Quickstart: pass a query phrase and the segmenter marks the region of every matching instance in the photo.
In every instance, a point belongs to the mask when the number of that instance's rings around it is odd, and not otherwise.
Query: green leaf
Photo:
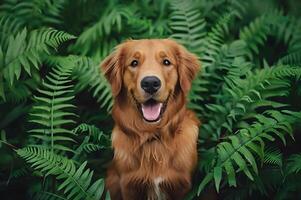
[[[215,184],[215,185],[217,192],[219,192],[219,188],[222,177],[222,167],[218,166],[217,166],[215,167],[214,168],[213,173]]]
[[[211,173],[210,173],[206,174],[206,175],[201,182],[198,188],[197,196],[198,194],[198,197],[208,183],[213,179],[213,174]]]
[[[87,162],[84,162],[77,170],[73,162],[73,161],[65,157],[58,155],[43,147],[27,147],[25,148],[16,150],[17,154],[22,158],[26,160],[27,163],[31,164],[31,167],[39,171],[46,176],[51,175],[55,175],[57,179],[62,179],[63,181],[58,187],[58,191],[62,191],[67,195],[67,199],[80,199],[95,200],[100,198],[104,190],[104,183],[102,179],[97,180],[94,184],[91,183],[93,171],[86,169]]]

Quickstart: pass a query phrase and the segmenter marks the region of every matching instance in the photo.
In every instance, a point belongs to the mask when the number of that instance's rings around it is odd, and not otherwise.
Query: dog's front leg
[[[183,200],[185,196],[189,191],[191,188],[190,176],[188,174],[179,172],[175,172],[174,170],[170,170],[173,171],[166,174],[169,176],[166,176],[159,186],[161,191],[162,192],[164,197],[165,197],[164,200]]]
[[[122,176],[120,181],[121,187],[122,196],[123,200],[147,200],[148,196],[148,185],[146,181],[142,178],[140,178],[136,177],[129,173]]]
[[[106,189],[109,191],[111,199],[114,200],[122,200],[121,193],[120,182],[120,178],[116,170],[114,165],[112,163],[111,166],[108,168],[106,180]]]

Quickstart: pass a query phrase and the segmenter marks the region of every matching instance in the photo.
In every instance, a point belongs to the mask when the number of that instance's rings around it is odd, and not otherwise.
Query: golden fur
[[[106,187],[110,192],[112,200],[159,199],[183,199],[191,186],[191,177],[197,163],[197,143],[199,122],[194,113],[186,108],[186,96],[191,86],[191,83],[199,68],[199,63],[197,57],[187,51],[184,47],[169,39],[147,39],[143,40],[129,40],[118,46],[114,52],[103,61],[101,68],[111,85],[114,98],[114,103],[112,114],[115,121],[115,126],[112,133],[112,144],[114,151],[114,158],[108,170],[106,180]],[[158,123],[146,123],[136,105],[144,102],[147,96],[140,87],[140,81],[147,75],[155,75],[161,80],[162,86],[154,97],[157,101],[166,103],[166,108]],[[130,66],[133,59],[139,60],[139,64],[136,68]],[[161,61],[166,58],[171,62],[170,66],[164,66]]]

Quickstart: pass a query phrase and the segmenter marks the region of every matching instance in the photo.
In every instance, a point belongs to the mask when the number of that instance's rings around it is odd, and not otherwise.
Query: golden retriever
[[[110,193],[112,200],[153,200],[157,199],[172,200],[183,199],[191,187],[191,177],[197,163],[197,143],[199,122],[194,113],[186,108],[186,97],[192,81],[199,69],[198,58],[176,42],[169,39],[144,39],[142,40],[129,40],[116,47],[115,51],[104,60],[101,65],[102,71],[111,85],[114,102],[112,113],[115,122],[115,126],[112,133],[112,144],[114,151],[114,158],[107,172],[106,187]]]

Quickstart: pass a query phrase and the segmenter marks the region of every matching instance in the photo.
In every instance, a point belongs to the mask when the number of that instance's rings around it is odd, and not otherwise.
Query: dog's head
[[[181,94],[186,96],[191,86],[191,83],[199,68],[199,63],[197,57],[189,52],[182,46],[171,40],[167,39],[145,39],[143,40],[129,40],[116,47],[115,51],[105,59],[101,65],[103,72],[105,76],[111,84],[113,96],[117,97],[121,94],[126,94],[126,98],[130,99],[130,101],[141,115],[145,122],[159,122],[163,116],[170,99]]]

